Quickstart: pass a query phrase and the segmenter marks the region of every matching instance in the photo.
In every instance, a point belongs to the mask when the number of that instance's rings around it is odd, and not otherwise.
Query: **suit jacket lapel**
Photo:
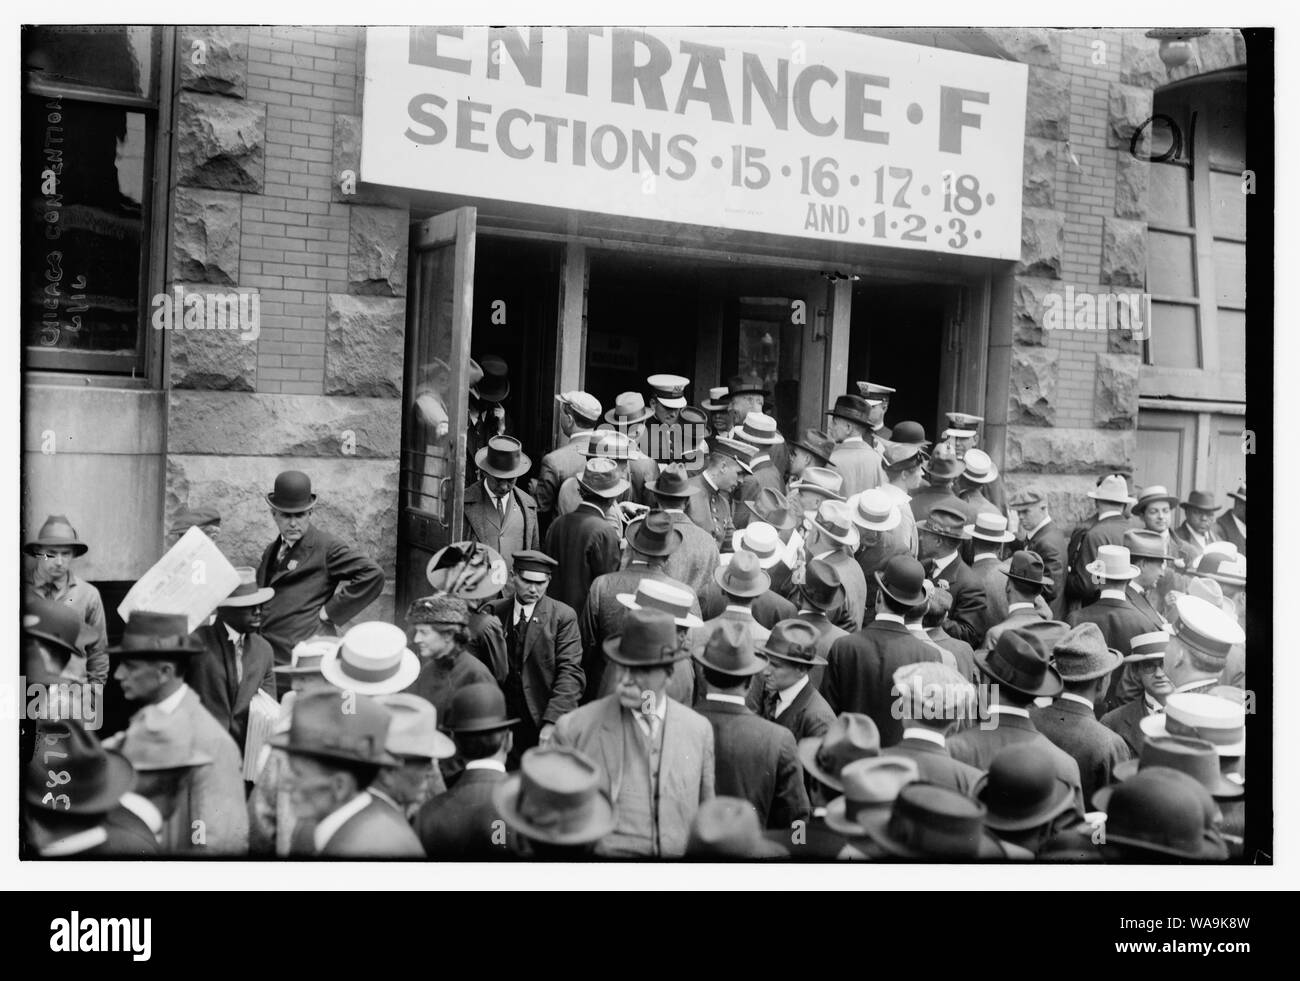
[[[272,576],[272,584],[292,570],[288,567],[293,563],[295,569],[305,564],[315,544],[315,530],[313,526],[309,526],[300,539],[290,549],[286,555],[283,567],[276,569]]]
[[[249,704],[259,687],[266,670],[266,661],[250,656],[258,650],[254,634],[245,635],[244,646],[244,671],[232,704],[232,715],[237,708]]]
[[[601,723],[604,734],[597,742],[600,747],[606,771],[609,775],[611,801],[617,803],[621,787],[623,755],[622,709],[617,695],[610,696]]]
[[[798,713],[802,711],[811,697],[813,689],[810,682],[803,687],[790,704],[785,711],[780,713],[776,718],[778,720],[787,716],[796,717]]]

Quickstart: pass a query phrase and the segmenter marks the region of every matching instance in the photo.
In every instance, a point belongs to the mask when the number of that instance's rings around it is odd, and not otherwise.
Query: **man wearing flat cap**
[[[379,565],[360,551],[318,527],[311,521],[317,497],[307,474],[297,471],[284,471],[276,477],[273,490],[265,496],[280,535],[264,550],[257,570],[257,586],[274,588],[274,595],[264,604],[261,634],[272,645],[276,665],[288,665],[294,645],[320,633],[338,633],[340,627],[377,599],[383,588],[384,574]]]
[[[35,560],[25,577],[28,592],[42,599],[72,607],[77,613],[82,626],[77,642],[78,654],[73,672],[78,673],[82,668],[81,659],[84,655],[85,678],[92,684],[103,684],[108,680],[109,664],[105,613],[102,600],[96,587],[77,576],[73,568],[74,560],[89,550],[64,515],[49,515],[35,537],[24,545],[24,552]]]
[[[539,551],[523,551],[514,555],[513,596],[492,602],[488,608],[504,626],[507,640],[506,663],[493,666],[493,674],[505,695],[508,714],[521,720],[514,729],[513,751],[507,764],[513,769],[526,749],[549,742],[557,719],[577,707],[586,685],[582,666],[582,645],[575,612],[572,607],[545,594],[559,565],[555,559]]]
[[[1115,767],[1129,758],[1129,750],[1123,738],[1097,720],[1097,708],[1108,687],[1111,674],[1123,667],[1123,659],[1119,652],[1108,648],[1099,629],[1093,623],[1082,623],[1056,642],[1051,656],[1065,688],[1048,706],[1030,708],[1030,717],[1039,731],[1078,763],[1084,799],[1090,801],[1094,792],[1113,781]]]
[[[1037,488],[1028,488],[1009,501],[1009,508],[1017,513],[1021,539],[1015,546],[1035,553],[1042,558],[1045,579],[1051,579],[1051,586],[1043,588],[1041,594],[1050,607],[1054,618],[1060,619],[1064,611],[1064,590],[1068,544],[1065,534],[1051,517],[1045,495]]]
[[[539,467],[539,475],[534,485],[534,493],[540,519],[545,526],[557,516],[556,502],[560,487],[566,479],[576,476],[583,471],[586,460],[582,452],[595,437],[595,431],[602,412],[600,402],[588,393],[574,390],[554,397],[560,406],[559,423],[563,438],[559,446],[542,457]]]
[[[479,479],[465,489],[464,514],[467,535],[470,540],[484,543],[502,555],[509,566],[510,556],[519,551],[539,548],[538,509],[536,501],[517,486],[517,480],[531,469],[531,460],[523,451],[519,440],[509,436],[493,436],[477,454],[474,462],[480,473]]]
[[[578,481],[582,500],[575,510],[559,516],[547,531],[544,551],[556,561],[556,569],[548,587],[551,596],[576,611],[582,608],[592,583],[597,577],[620,568],[619,533],[606,517],[614,501],[629,490],[629,483],[622,475],[615,460],[595,457],[586,460]]]
[[[601,766],[605,789],[617,812],[616,827],[595,846],[598,855],[616,857],[681,857],[685,852],[690,828],[700,804],[714,796],[714,736],[708,720],[667,696],[666,688],[675,663],[690,656],[690,650],[679,642],[672,615],[656,609],[628,610],[620,635],[603,642],[603,650],[620,676],[617,692],[574,710],[558,721],[553,740],[555,746],[575,748]]]
[[[871,402],[857,395],[846,394],[837,398],[833,408],[825,413],[831,418],[827,428],[837,444],[831,459],[832,464],[843,476],[842,494],[849,497],[888,482],[880,453],[866,441],[871,429]]]

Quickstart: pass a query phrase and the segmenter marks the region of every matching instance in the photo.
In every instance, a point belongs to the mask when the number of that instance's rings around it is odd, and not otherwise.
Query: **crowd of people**
[[[472,444],[461,540],[428,563],[429,591],[391,622],[354,620],[381,595],[385,576],[369,555],[312,523],[316,497],[307,473],[281,472],[265,499],[278,534],[196,631],[183,615],[136,609],[110,647],[101,597],[73,568],[87,548],[67,516],[50,515],[31,542],[23,625],[25,681],[63,694],[23,724],[23,841],[28,855],[495,860],[566,858],[1142,862],[1226,860],[1242,851],[1246,719],[1254,705],[1245,683],[1245,485],[1224,502],[1199,489],[1181,499],[1158,484],[1131,491],[1132,473],[1101,473],[1088,496],[1096,513],[1069,530],[1052,519],[1053,498],[1029,483],[1009,488],[981,443],[981,417],[956,412],[934,442],[917,421],[884,422],[894,389],[865,381],[835,400],[824,429],[782,434],[759,378],[739,376],[688,406],[686,377],[657,374],[607,408],[585,391],[558,396],[563,441],[534,465],[510,427],[495,361],[469,424],[492,423]],[[68,706],[78,684],[100,693],[111,672],[134,711],[123,731],[100,735]],[[219,513],[197,506],[181,519],[221,545]]]

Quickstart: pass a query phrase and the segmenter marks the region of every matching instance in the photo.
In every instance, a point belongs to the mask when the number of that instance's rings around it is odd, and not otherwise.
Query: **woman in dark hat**
[[[82,672],[81,657],[84,656],[84,675],[90,684],[103,684],[107,682],[109,667],[106,621],[102,599],[96,587],[75,574],[73,561],[88,552],[88,545],[81,540],[65,515],[49,515],[35,537],[24,545],[24,553],[34,559],[26,578],[28,593],[40,598],[73,607],[82,625],[77,644],[79,649],[73,673]]]

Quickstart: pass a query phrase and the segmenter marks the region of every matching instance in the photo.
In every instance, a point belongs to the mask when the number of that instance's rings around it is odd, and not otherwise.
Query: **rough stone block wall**
[[[235,564],[253,565],[277,532],[263,497],[282,468],[309,473],[319,500],[313,521],[352,542],[380,562],[388,579],[384,596],[360,618],[392,618],[405,316],[408,211],[401,195],[360,186],[344,188],[343,163],[357,171],[364,30],[356,27],[190,27],[178,31],[178,80],[169,280],[191,290],[254,290],[261,306],[256,337],[233,331],[171,331],[167,337],[169,394],[166,523],[187,506],[214,505],[223,515],[222,547]]]

